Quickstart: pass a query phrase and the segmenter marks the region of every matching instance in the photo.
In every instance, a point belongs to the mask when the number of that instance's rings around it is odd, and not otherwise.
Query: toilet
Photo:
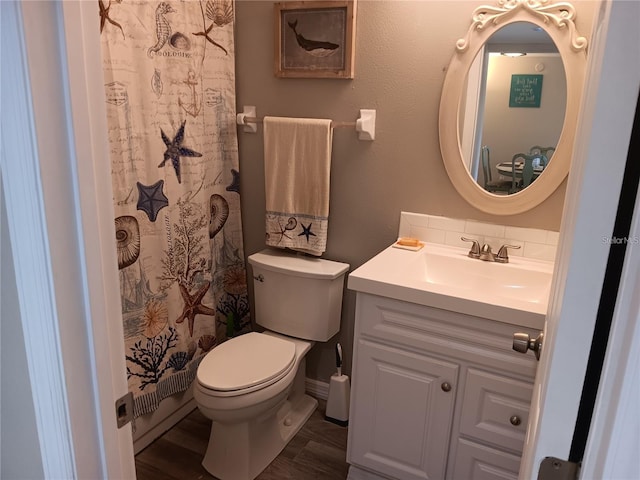
[[[200,363],[194,383],[194,397],[199,410],[213,422],[210,438],[202,464],[209,473],[221,480],[252,480],[271,463],[304,424],[316,408],[319,402],[305,393],[305,356],[316,341],[325,342],[339,331],[344,278],[350,265],[278,250],[267,249],[248,257],[254,279],[255,321],[267,330],[261,333],[253,332],[228,340],[208,353]]]

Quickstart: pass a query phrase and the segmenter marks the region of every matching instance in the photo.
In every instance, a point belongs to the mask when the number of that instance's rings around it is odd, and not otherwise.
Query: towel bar
[[[332,121],[331,125],[333,128],[354,127],[358,133],[359,140],[369,140],[371,141],[375,139],[375,130],[376,110],[366,109],[361,109],[359,118],[354,122],[336,121]],[[263,118],[256,117],[256,106],[243,106],[243,112],[236,115],[236,123],[244,127],[245,133],[257,133],[257,123],[263,123]]]

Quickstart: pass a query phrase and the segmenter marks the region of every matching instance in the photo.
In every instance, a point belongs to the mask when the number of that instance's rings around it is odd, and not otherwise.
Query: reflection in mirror
[[[552,158],[563,127],[567,100],[566,77],[562,59],[551,37],[537,25],[527,22],[516,22],[496,30],[476,56],[467,75],[464,91],[459,107],[459,134],[461,153],[471,177],[488,192],[499,195],[507,195],[516,193],[527,187],[541,175]]]

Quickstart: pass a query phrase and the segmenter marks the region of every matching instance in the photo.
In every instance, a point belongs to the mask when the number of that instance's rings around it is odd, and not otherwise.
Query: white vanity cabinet
[[[347,459],[351,465],[348,479],[352,480],[395,479],[403,480],[434,479],[466,480],[517,479],[536,367],[535,356],[514,353],[511,346],[513,332],[521,331],[535,335],[537,331],[508,324],[365,293],[357,292],[349,435]]]

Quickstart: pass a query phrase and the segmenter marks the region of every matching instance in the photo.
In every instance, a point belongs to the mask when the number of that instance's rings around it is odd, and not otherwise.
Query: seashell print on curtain
[[[99,8],[115,212],[115,224],[129,389],[134,393],[136,417],[155,410],[162,399],[189,388],[202,356],[227,338],[247,332],[250,323],[240,215],[239,178],[235,116],[235,88],[233,22],[234,3],[230,0],[200,1],[164,1],[126,0],[121,2],[98,0]]]

